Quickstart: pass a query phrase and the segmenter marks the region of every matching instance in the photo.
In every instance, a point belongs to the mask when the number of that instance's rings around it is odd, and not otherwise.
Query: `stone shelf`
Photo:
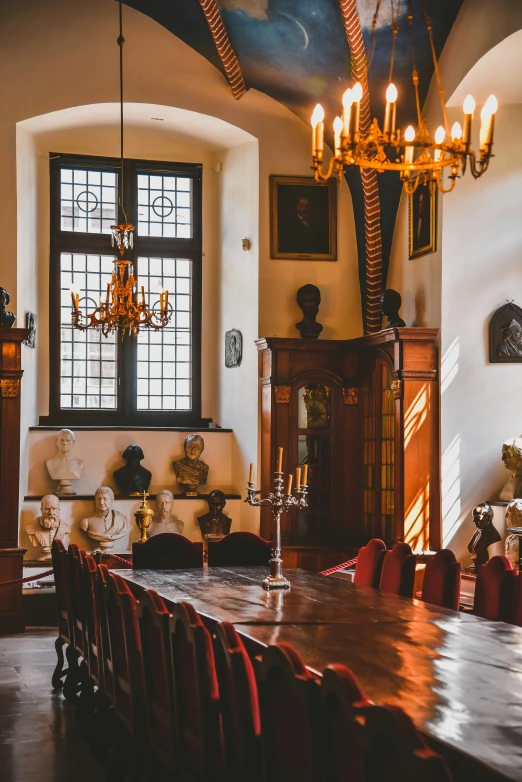
[[[91,495],[81,494],[76,495],[62,496],[59,497],[60,501],[89,500],[95,501],[94,493]],[[181,494],[174,494],[174,501],[185,500],[206,500],[209,495],[207,494],[201,494],[197,496],[185,496]],[[127,500],[134,501],[140,501],[142,496],[115,495],[115,501]],[[27,502],[34,501],[39,501],[46,495],[26,495],[23,500]],[[225,494],[225,500],[241,500],[242,498],[240,494]],[[148,500],[155,500],[157,495],[154,493],[148,495]]]

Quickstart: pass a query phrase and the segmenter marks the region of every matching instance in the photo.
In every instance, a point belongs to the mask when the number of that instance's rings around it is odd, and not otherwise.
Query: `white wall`
[[[500,459],[502,441],[522,432],[522,416],[519,402],[522,380],[517,365],[488,364],[488,326],[492,313],[508,299],[522,302],[522,269],[519,265],[522,247],[522,224],[519,217],[522,204],[522,152],[519,141],[522,106],[501,103],[496,120],[495,156],[482,179],[475,181],[468,172],[458,181],[454,191],[439,198],[438,252],[413,261],[408,260],[407,202],[403,195],[395,229],[388,285],[402,291],[404,304],[403,315],[408,325],[441,326],[441,351],[442,504],[444,545],[449,547],[468,565],[466,545],[472,533],[471,510],[476,503],[496,498],[507,476]],[[442,54],[440,62],[451,122],[462,119],[461,97],[470,90],[481,104],[491,91],[510,100],[513,76],[522,66],[522,56],[517,69],[511,64],[520,49],[508,37],[522,26],[522,5],[514,0],[490,3],[485,0],[465,0]],[[442,121],[436,86],[433,80],[424,111],[431,131]],[[510,61],[511,66],[495,71],[480,64]],[[504,533],[502,514],[496,513],[495,522],[500,532]],[[476,109],[475,149],[477,145],[480,104]],[[506,45],[506,60],[501,54]]]
[[[493,312],[509,300],[522,304],[522,221],[522,150],[519,139],[522,116],[522,105],[503,105],[499,111],[495,134],[495,155],[489,170],[478,183],[465,176],[445,203],[443,233],[442,308],[443,391],[442,398],[442,433],[443,451],[459,446],[458,466],[443,483],[443,527],[445,541],[460,552],[471,535],[470,513],[474,504],[496,497],[508,475],[500,460],[502,441],[522,433],[522,374],[517,364],[489,364],[488,325]],[[458,496],[454,486],[457,479],[460,485]]]
[[[149,18],[125,7],[125,89],[126,113],[136,104],[154,106],[146,121],[129,118],[125,155],[146,158],[203,162],[206,167],[204,202],[206,279],[203,294],[205,316],[203,412],[236,429],[228,484],[242,485],[249,461],[257,461],[257,357],[253,339],[258,336],[296,336],[294,325],[300,316],[295,301],[295,290],[306,282],[318,283],[324,296],[320,316],[326,338],[357,336],[362,332],[354,225],[349,192],[344,184],[340,192],[338,263],[272,261],[269,256],[269,174],[310,175],[310,128],[280,104],[253,89],[237,102],[221,74],[207,61]],[[22,496],[32,460],[26,430],[47,407],[48,361],[46,342],[48,258],[47,151],[118,155],[118,139],[113,120],[104,110],[118,98],[117,4],[101,0],[26,0],[4,0],[0,38],[0,165],[3,186],[0,195],[0,230],[3,242],[0,283],[12,293],[12,307],[22,321],[26,307],[39,314],[39,352],[30,356],[24,348],[25,385],[32,388],[23,391],[23,451],[20,489]],[[229,164],[237,172],[221,185],[211,170],[223,151],[245,143],[245,133],[253,148],[257,139],[257,178],[252,165],[243,170],[231,152]],[[234,325],[244,332],[244,371],[222,370],[222,341],[233,308]],[[222,304],[218,268],[225,274],[228,263],[253,283],[243,292],[240,309],[237,298]],[[173,107],[193,114],[160,131],[151,117],[163,116],[170,121]],[[220,192],[243,193],[234,210],[220,209]],[[113,433],[92,434],[109,454],[118,452]],[[241,524],[253,529],[257,523],[250,509],[241,504]],[[252,252],[243,254],[237,242],[251,231]],[[38,280],[38,297],[29,291],[27,279]],[[216,132],[215,118],[227,126]],[[76,117],[55,114],[73,109]],[[17,175],[21,193],[17,208]]]

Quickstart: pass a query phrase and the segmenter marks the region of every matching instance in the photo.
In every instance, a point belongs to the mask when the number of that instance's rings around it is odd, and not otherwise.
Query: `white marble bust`
[[[82,519],[80,523],[80,528],[85,532],[94,540],[99,542],[101,551],[106,552],[113,548],[114,541],[126,535],[129,530],[129,525],[127,519],[121,512],[112,509],[114,501],[114,493],[110,487],[102,486],[97,489],[95,495],[95,504],[96,512],[94,516]]]
[[[51,559],[51,548],[54,538],[60,539],[65,547],[68,547],[70,529],[68,525],[60,519],[60,503],[58,497],[54,495],[45,495],[41,501],[41,515],[27,525],[26,531],[33,546],[42,548],[42,556],[38,559],[41,561],[47,561]]]
[[[83,460],[72,457],[71,452],[74,446],[75,440],[75,434],[69,429],[62,429],[59,433],[56,441],[57,453],[55,457],[46,461],[46,466],[50,476],[54,480],[58,481],[55,492],[57,496],[75,495],[76,493],[72,487],[71,481],[80,479],[83,468]]]
[[[174,502],[173,494],[168,490],[163,490],[156,494],[156,511],[151,524],[148,530],[148,538],[156,535],[166,533],[173,533],[182,534],[184,523],[172,515],[172,511]]]
[[[522,499],[514,499],[507,506],[505,519],[507,529],[514,527],[522,527]],[[505,543],[505,555],[509,560],[514,569],[519,569],[519,537],[515,534],[508,534]]]

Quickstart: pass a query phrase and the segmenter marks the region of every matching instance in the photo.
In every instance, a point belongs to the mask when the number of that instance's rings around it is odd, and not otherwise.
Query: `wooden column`
[[[22,577],[23,557],[26,550],[18,546],[20,450],[20,401],[21,381],[23,373],[21,366],[21,346],[28,336],[28,330],[22,329],[0,328],[0,582]],[[0,632],[20,632],[24,630],[24,620],[22,612],[22,588],[20,584],[7,587],[0,587]]]

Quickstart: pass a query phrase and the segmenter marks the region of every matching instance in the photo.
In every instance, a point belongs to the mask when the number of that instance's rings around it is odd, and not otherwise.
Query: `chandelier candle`
[[[343,131],[343,137],[346,138],[349,136],[350,130],[350,124],[351,112],[353,101],[352,91],[349,87],[343,95],[342,101],[343,111],[342,109]]]
[[[318,161],[322,160],[324,141],[324,110],[320,104],[317,104],[314,110],[312,117],[313,139],[312,138],[313,155]]]
[[[398,95],[395,85],[392,82],[388,87],[386,93],[386,102],[384,123],[383,130],[384,134],[389,135],[395,133],[396,109],[396,103]]]
[[[463,142],[468,148],[471,140],[472,119],[475,108],[475,102],[472,96],[468,95],[465,99],[463,104],[464,118]]]

